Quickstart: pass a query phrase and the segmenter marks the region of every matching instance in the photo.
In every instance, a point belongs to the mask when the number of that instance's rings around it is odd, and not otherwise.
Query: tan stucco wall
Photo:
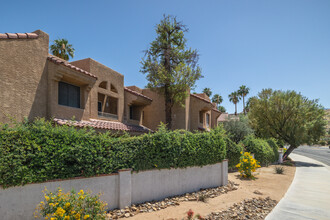
[[[144,110],[146,106],[151,104],[153,102],[152,101],[140,96],[133,94],[130,92],[125,90],[124,93],[124,113],[123,122],[131,124],[141,125],[143,124],[142,115]],[[136,120],[131,120],[130,117],[130,106],[134,106],[134,116],[139,119]]]
[[[206,115],[207,113],[210,114],[210,124],[212,121],[212,116],[211,111],[212,107],[213,107],[211,103],[208,103],[193,96],[190,96],[190,129],[191,131],[198,130],[198,128],[206,128]],[[199,112],[202,111],[204,112],[203,118],[204,116],[203,124],[200,124],[199,116]]]
[[[75,118],[76,120],[89,119],[90,115],[90,105],[91,101],[90,94],[90,90],[95,84],[96,79],[86,75],[64,66],[55,64],[49,61],[48,62],[48,112],[47,117],[49,118],[54,117],[64,119],[70,119]],[[67,106],[59,105],[58,102],[58,84],[60,81],[74,85],[80,87],[80,108],[76,108]]]
[[[25,117],[29,118],[31,120],[38,116],[39,117],[45,117],[47,110],[47,76],[46,65],[48,52],[49,36],[45,33],[39,30],[34,32],[40,36],[36,39],[4,39],[0,40],[0,122],[6,123],[11,121],[7,116],[8,116],[20,121]]]
[[[90,94],[90,118],[99,118],[97,109],[98,105],[98,92],[118,99],[117,109],[118,119],[117,121],[123,122],[124,110],[124,76],[114,70],[90,58],[73,62],[72,64],[85,70],[90,72],[98,77],[98,79],[92,88]],[[104,81],[108,82],[107,83],[107,89],[99,88],[99,84]],[[112,83],[119,93],[112,92],[110,89]],[[110,118],[106,120],[114,120]]]

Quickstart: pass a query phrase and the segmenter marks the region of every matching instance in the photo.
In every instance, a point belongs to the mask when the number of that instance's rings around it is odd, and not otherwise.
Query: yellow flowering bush
[[[253,172],[254,172],[257,170],[255,169],[260,167],[260,166],[259,162],[252,157],[249,152],[244,152],[246,153],[241,152],[240,161],[236,166],[242,177],[249,178],[254,178]]]
[[[92,220],[96,219],[97,220],[105,219],[106,215],[106,208],[107,204],[99,199],[100,195],[93,196],[81,190],[77,194],[73,189],[71,192],[63,193],[61,188],[58,188],[57,192],[54,193],[50,192],[45,188],[43,191],[44,195],[44,201],[41,201],[37,206],[35,214],[35,218],[43,218],[47,220],[85,220],[87,219]]]

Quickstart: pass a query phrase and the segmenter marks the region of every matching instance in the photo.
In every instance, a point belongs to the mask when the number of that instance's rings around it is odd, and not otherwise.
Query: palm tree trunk
[[[245,107],[244,94],[243,96],[243,110],[245,116],[246,114]]]
[[[237,103],[235,103],[235,115],[237,115]]]

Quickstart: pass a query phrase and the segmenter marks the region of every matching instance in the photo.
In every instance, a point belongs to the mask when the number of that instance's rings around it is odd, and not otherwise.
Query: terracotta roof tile
[[[124,89],[129,92],[136,95],[143,97],[151,101],[152,101],[152,99],[142,94],[130,89],[126,87]]]
[[[35,39],[39,37],[36,33],[0,33],[0,39]]]
[[[47,59],[52,62],[59,65],[63,65],[70,68],[85,74],[86,75],[87,75],[96,79],[97,79],[97,76],[96,76],[91,73],[86,71],[71,64],[65,60],[62,59],[58,57],[52,55],[48,55]]]
[[[123,123],[119,122],[108,121],[93,119],[87,120],[89,121],[84,120],[80,121],[75,121],[63,119],[59,119],[55,118],[54,120],[57,124],[62,125],[66,124],[71,125],[82,128],[85,127],[93,127],[93,128],[109,130],[119,131],[138,132],[147,133],[151,130],[143,126],[133,125]]]

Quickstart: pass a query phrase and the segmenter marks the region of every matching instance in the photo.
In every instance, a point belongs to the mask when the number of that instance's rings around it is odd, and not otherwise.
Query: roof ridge
[[[36,39],[40,36],[38,34],[34,33],[0,33],[0,39]]]
[[[125,90],[132,93],[145,98],[151,101],[152,101],[152,99],[144,95],[143,94],[136,91],[130,89],[126,87],[124,87]]]
[[[47,59],[52,62],[59,65],[61,64],[65,66],[80,72],[85,74],[96,79],[97,79],[97,76],[87,71],[75,66],[67,61],[63,59],[50,54],[48,54]]]

